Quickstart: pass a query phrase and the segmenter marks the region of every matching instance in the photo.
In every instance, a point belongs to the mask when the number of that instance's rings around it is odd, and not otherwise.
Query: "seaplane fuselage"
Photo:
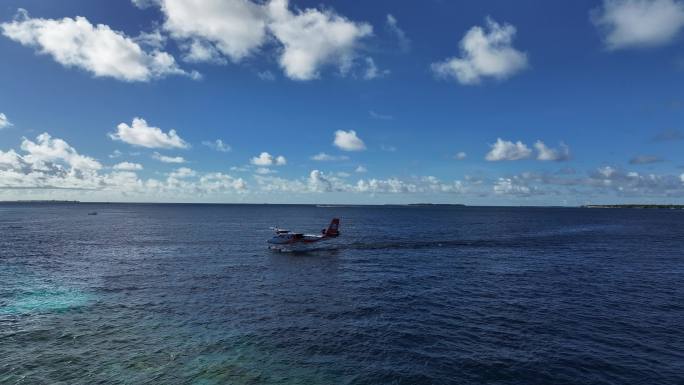
[[[337,238],[339,235],[339,218],[334,218],[327,229],[323,229],[320,234],[307,234],[288,231],[275,227],[275,235],[267,241],[269,245],[269,249],[280,251],[290,251],[305,250],[315,248],[322,242],[328,241]]]

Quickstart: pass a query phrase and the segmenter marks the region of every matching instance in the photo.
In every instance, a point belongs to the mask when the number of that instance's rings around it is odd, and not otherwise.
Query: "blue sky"
[[[212,0],[58,1],[6,0],[0,9],[0,199],[64,199],[123,201],[365,203],[437,202],[494,205],[566,205],[613,202],[684,202],[684,98],[681,91],[684,74],[684,1],[670,0],[414,2],[387,1],[347,2]]]

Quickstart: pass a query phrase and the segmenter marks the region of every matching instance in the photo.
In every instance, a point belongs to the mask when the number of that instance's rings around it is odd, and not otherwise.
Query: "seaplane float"
[[[333,218],[327,229],[323,229],[320,234],[307,234],[294,232],[276,227],[270,228],[275,231],[275,235],[267,241],[270,250],[284,252],[289,252],[313,250],[320,248],[322,243],[335,239],[340,235],[339,228],[339,218]]]

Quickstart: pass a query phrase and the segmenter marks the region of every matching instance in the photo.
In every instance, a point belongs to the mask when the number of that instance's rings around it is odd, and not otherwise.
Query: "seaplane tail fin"
[[[327,230],[326,231],[325,235],[328,236],[334,237],[339,235],[339,218],[333,218]]]

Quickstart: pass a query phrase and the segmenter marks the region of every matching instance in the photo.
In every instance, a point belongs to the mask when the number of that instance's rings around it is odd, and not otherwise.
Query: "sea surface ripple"
[[[0,384],[599,384],[684,384],[684,210],[433,207],[330,207],[271,205],[24,204],[0,204]],[[340,244],[310,253],[272,253],[265,248],[273,224],[316,233],[335,215],[342,219]]]

